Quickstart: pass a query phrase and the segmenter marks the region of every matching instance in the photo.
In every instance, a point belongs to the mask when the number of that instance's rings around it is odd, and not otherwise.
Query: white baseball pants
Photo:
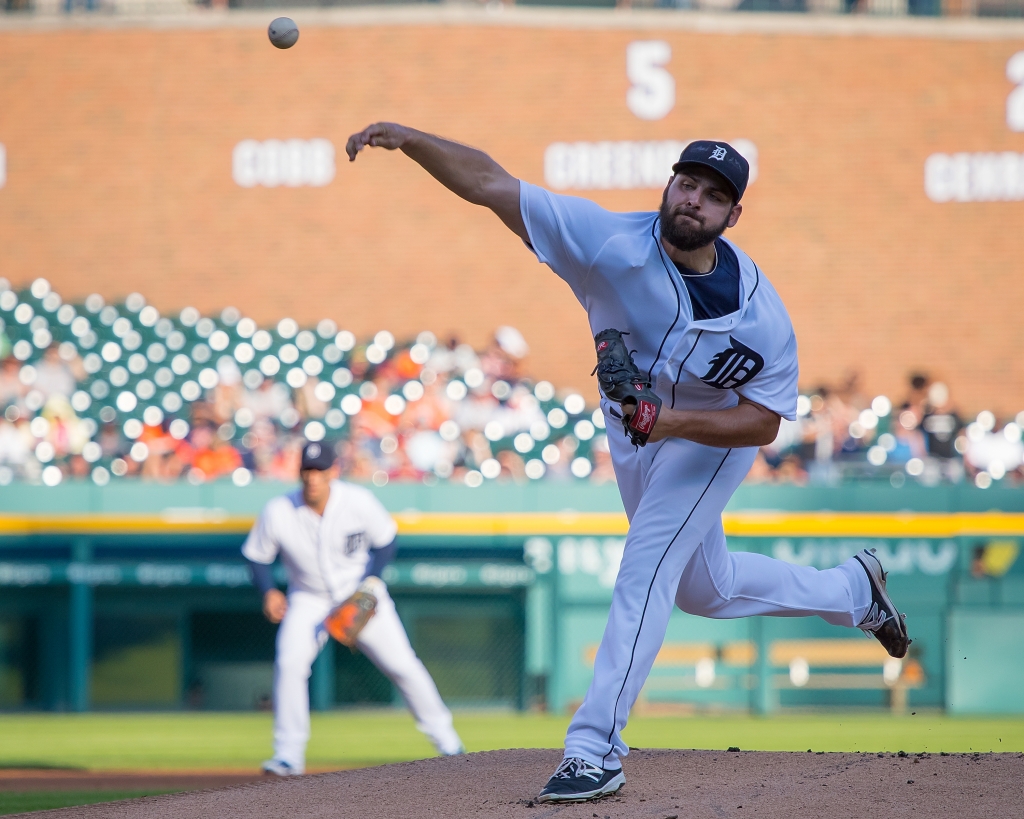
[[[299,591],[288,594],[288,611],[277,632],[274,674],[274,756],[301,772],[305,765],[305,752],[310,733],[309,696],[308,684],[312,663],[329,638],[321,623],[332,608],[330,600],[315,594]],[[389,594],[385,591],[379,597],[375,616],[368,622],[358,637],[358,648],[396,685],[413,714],[417,726],[433,743],[440,753],[451,754],[461,751],[462,743],[454,728],[451,713],[444,704],[430,675],[413,650]]]
[[[636,451],[624,438],[610,433],[609,437],[618,482],[630,524],[606,628],[595,659],[594,676],[583,703],[570,723],[564,753],[612,770],[629,751],[620,734],[660,649],[674,605],[689,613],[719,619],[753,616],[818,616],[835,625],[854,626],[862,620],[872,596],[866,575],[854,560],[827,571],[793,565],[754,553],[728,553],[721,521],[723,509],[753,463],[757,448],[718,449],[679,439],[667,439]]]

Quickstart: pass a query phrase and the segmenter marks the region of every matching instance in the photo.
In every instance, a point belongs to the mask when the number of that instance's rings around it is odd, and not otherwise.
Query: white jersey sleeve
[[[271,515],[268,513],[270,508],[264,508],[249,534],[241,550],[244,557],[252,562],[271,565],[277,557],[280,547],[279,543],[272,531]]]
[[[609,238],[618,232],[621,215],[605,210],[595,203],[583,198],[555,194],[520,180],[520,200],[521,212],[529,237],[529,246],[540,262],[546,264],[571,287],[578,299],[582,302],[586,281],[592,264]]]
[[[797,400],[799,395],[798,380],[799,375],[796,336],[791,329],[789,339],[776,359],[768,364],[749,382],[736,391],[745,398],[769,409],[790,421],[796,421]]]
[[[365,496],[362,502],[362,514],[366,529],[365,529],[371,548],[380,548],[388,545],[395,539],[398,527],[394,520],[373,493],[364,489]]]

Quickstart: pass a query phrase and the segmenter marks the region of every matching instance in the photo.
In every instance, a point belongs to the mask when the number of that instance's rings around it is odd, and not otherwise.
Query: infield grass
[[[73,767],[97,770],[254,770],[270,753],[272,716],[262,713],[128,713],[120,714],[0,714],[0,768],[31,767]],[[737,746],[744,750],[813,751],[1024,752],[1024,719],[1006,717],[982,719],[954,718],[931,712],[896,717],[882,713],[787,714],[763,718],[747,716],[635,717],[624,734],[633,747],[720,749]],[[307,760],[310,770],[355,767],[431,757],[434,749],[416,730],[408,712],[390,709],[345,711],[314,714]],[[469,751],[522,747],[560,747],[569,717],[564,715],[498,712],[456,712],[455,723]]]
[[[8,792],[0,791],[0,815],[46,810],[116,801],[173,792],[164,790],[155,791],[149,790],[88,790],[86,791],[52,791]]]

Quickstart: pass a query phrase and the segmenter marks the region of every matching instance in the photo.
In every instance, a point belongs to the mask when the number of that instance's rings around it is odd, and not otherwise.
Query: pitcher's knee
[[[400,688],[419,685],[424,678],[430,679],[429,674],[426,669],[418,659],[414,663],[407,665],[385,669],[381,669],[385,675],[397,686]]]
[[[677,606],[684,612],[691,615],[709,618],[714,617],[716,613],[723,607],[723,601],[701,601],[699,602],[690,600],[681,602],[677,600]]]
[[[307,662],[297,661],[291,658],[282,658],[275,660],[275,676],[279,678],[286,677],[297,679],[308,680],[311,675],[312,661]]]
[[[696,616],[713,617],[720,611],[727,606],[730,601],[730,597],[723,595],[718,589],[713,588],[692,589],[680,590],[675,601],[678,608],[685,612]]]

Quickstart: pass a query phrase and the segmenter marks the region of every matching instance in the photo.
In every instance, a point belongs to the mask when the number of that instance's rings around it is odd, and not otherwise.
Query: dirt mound
[[[532,800],[559,760],[560,752],[552,750],[506,750],[261,782],[211,790],[51,811],[32,816],[92,819],[190,819],[194,817],[320,819],[394,819],[496,817],[503,819],[540,819],[557,815],[565,819],[688,819],[732,817],[818,817],[859,819],[905,817],[936,819],[996,819],[1017,814],[1024,801],[1024,754],[953,755],[949,756],[681,751],[634,751],[625,763],[627,782],[619,795],[596,802],[565,806],[539,805]]]

